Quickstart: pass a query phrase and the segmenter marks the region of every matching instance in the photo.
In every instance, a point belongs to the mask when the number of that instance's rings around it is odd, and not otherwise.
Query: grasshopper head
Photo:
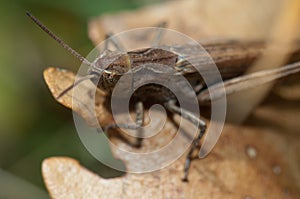
[[[106,91],[111,92],[118,81],[121,77],[123,75],[131,69],[131,64],[130,57],[125,53],[119,54],[109,51],[104,52],[100,57],[95,60],[94,64],[90,69],[88,73],[89,73],[89,75],[93,74],[98,77],[97,78],[91,79],[97,87],[101,89]]]

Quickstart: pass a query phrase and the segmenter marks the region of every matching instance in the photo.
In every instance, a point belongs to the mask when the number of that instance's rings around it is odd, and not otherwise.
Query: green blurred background
[[[137,8],[153,1],[130,0],[93,0],[89,1],[77,0],[54,0],[50,1],[42,0],[13,0],[0,3],[0,45],[0,65],[1,69],[0,78],[0,167],[0,198],[15,198],[19,196],[40,198],[47,195],[41,174],[41,164],[44,158],[55,156],[69,156],[77,159],[89,168],[96,162],[85,149],[78,138],[73,122],[71,111],[57,103],[51,95],[43,79],[43,70],[50,66],[66,68],[75,71],[79,68],[80,62],[60,46],[56,42],[43,32],[26,16],[25,11],[30,11],[67,43],[83,55],[87,55],[93,46],[87,35],[87,23],[89,18],[104,13]]]

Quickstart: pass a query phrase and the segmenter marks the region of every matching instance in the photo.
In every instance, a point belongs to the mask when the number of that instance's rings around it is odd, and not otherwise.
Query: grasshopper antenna
[[[79,79],[75,82],[60,93],[56,98],[57,100],[61,98],[63,96],[69,91],[78,85],[82,82],[86,80],[90,80],[97,77],[95,74],[90,74],[92,75],[88,75],[83,77]]]
[[[63,41],[51,31],[41,22],[34,16],[30,13],[31,12],[26,11],[27,16],[31,18],[40,28],[56,41],[65,49],[71,54],[73,55],[83,63],[93,67],[94,65],[76,51]],[[79,79],[60,93],[56,98],[57,100],[63,96],[69,91],[78,85],[82,82],[89,79],[90,80],[98,76],[94,75],[96,74],[92,74],[83,77]]]
[[[89,65],[89,66],[93,66],[94,65],[90,62],[76,51],[73,49],[63,41],[51,31],[41,22],[34,16],[30,13],[31,12],[26,11],[27,16],[31,18],[40,28],[56,41],[71,54],[73,55],[83,63]]]

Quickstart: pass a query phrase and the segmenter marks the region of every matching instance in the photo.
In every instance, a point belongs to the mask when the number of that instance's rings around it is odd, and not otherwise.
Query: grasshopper
[[[202,56],[193,56],[196,47],[189,44],[169,47],[165,50],[157,48],[152,48],[140,49],[120,54],[108,51],[99,56],[94,62],[90,62],[64,42],[32,15],[27,12],[28,16],[43,30],[73,55],[83,63],[89,66],[89,70],[87,75],[81,78],[64,90],[57,98],[61,97],[83,81],[90,80],[100,89],[105,91],[110,95],[121,77],[130,70],[138,68],[143,64],[152,63],[162,64],[172,68],[179,74],[184,76],[192,85],[197,95],[200,105],[207,102],[221,98],[224,94],[220,92],[221,83],[212,79],[209,84],[205,83],[198,72],[188,61],[184,60],[177,54],[172,52],[172,49],[179,48],[190,54],[193,59],[205,66],[209,64]],[[247,89],[282,78],[286,76],[300,72],[300,62],[295,62],[277,69],[265,70],[246,75],[242,75],[256,59],[262,54],[265,47],[264,42],[252,42],[227,41],[223,42],[219,42],[202,45],[213,59],[224,81],[226,95]],[[138,129],[144,125],[144,102],[149,98],[153,99],[164,106],[168,111],[174,114],[178,114],[198,127],[199,131],[190,148],[185,161],[183,181],[187,181],[189,168],[191,163],[192,153],[197,147],[206,130],[206,124],[203,120],[187,110],[180,108],[176,98],[172,92],[164,87],[156,84],[147,84],[133,94],[136,119],[135,125],[121,124],[118,125],[114,124],[104,127],[106,131],[111,128]],[[300,48],[292,53],[291,60],[293,61],[300,57]],[[141,146],[141,137],[137,141],[137,146]],[[211,88],[213,92],[209,93],[208,88]]]

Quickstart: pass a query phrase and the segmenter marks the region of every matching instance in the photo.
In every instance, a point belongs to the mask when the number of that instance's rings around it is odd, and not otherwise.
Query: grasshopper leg
[[[144,107],[142,102],[140,101],[138,101],[135,105],[135,123],[134,125],[124,124],[110,124],[106,126],[105,125],[104,132],[106,132],[111,129],[120,128],[137,130],[137,138],[135,146],[138,147],[140,147],[142,142],[143,132],[142,128],[139,128],[143,126],[144,122]]]
[[[137,126],[142,127],[144,123],[144,107],[142,102],[140,101],[136,103],[135,106],[136,123]],[[142,142],[143,138],[143,130],[142,128],[138,128],[137,131],[137,141],[136,145],[137,147],[141,147]]]
[[[182,180],[186,182],[188,181],[188,174],[191,163],[193,151],[196,149],[199,144],[199,142],[203,136],[205,132],[206,128],[206,124],[204,121],[197,117],[193,114],[188,111],[177,106],[175,101],[173,100],[166,103],[165,102],[165,107],[170,111],[177,114],[181,115],[184,118],[191,122],[195,125],[200,129],[198,134],[196,138],[193,141],[186,158],[184,168],[184,176]]]

